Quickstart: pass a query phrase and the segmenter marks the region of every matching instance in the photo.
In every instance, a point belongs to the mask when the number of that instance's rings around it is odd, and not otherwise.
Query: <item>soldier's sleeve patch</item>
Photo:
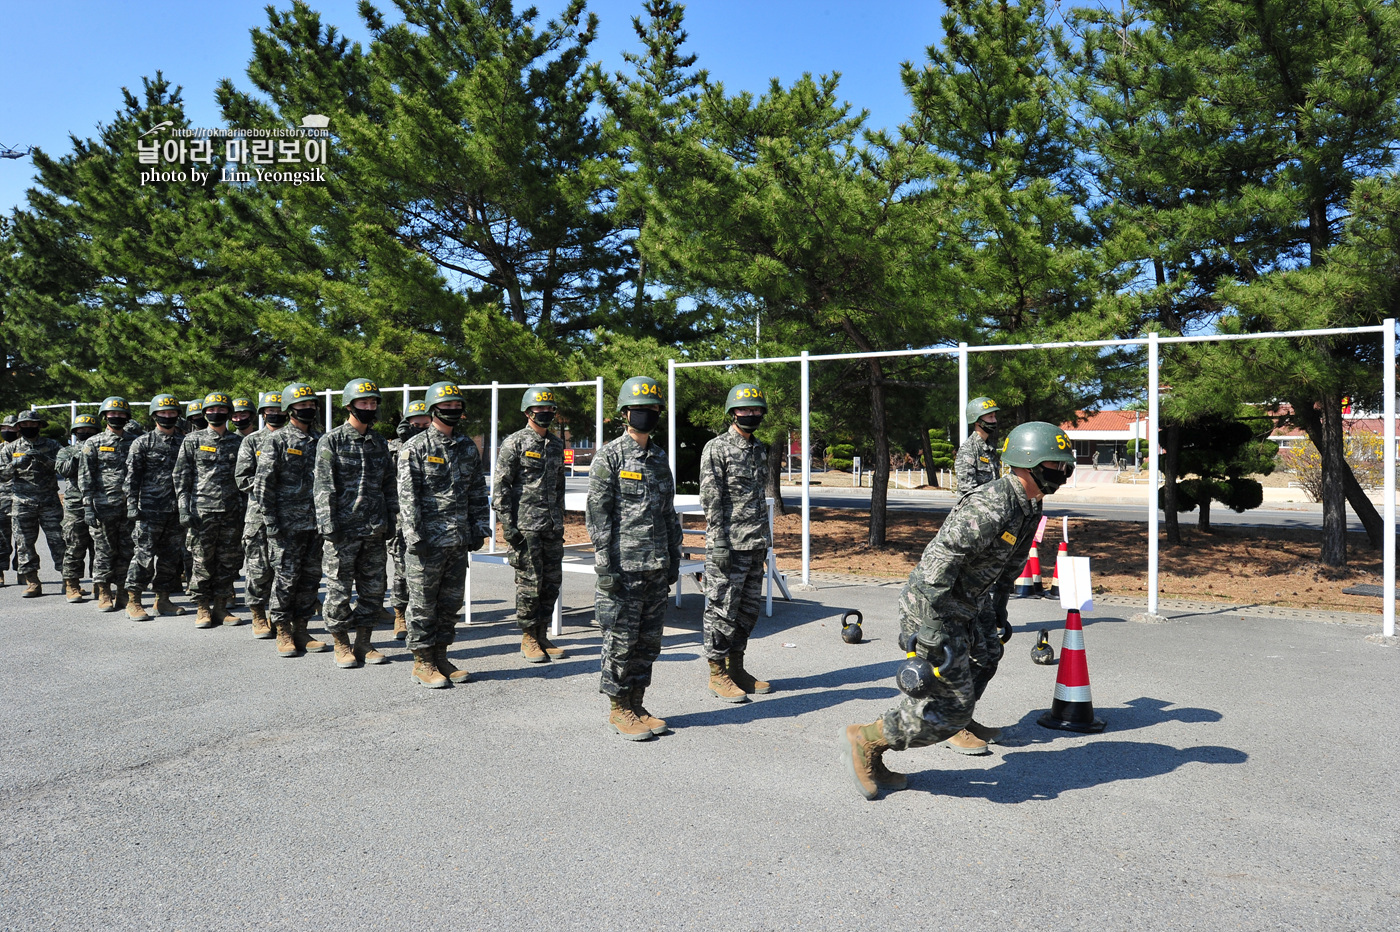
[[[979,456],[979,460],[984,463],[989,463],[990,461],[988,457],[984,456],[980,457]]]
[[[1001,538],[1008,544],[1014,546],[1017,541],[1017,537],[1008,531],[1002,533]]]
[[[542,458],[542,454],[538,452],[534,451],[525,451],[524,455],[529,458],[540,459]]]
[[[198,448],[202,451],[209,452],[217,452],[217,448],[213,446],[202,445]]]
[[[643,478],[641,472],[627,471],[619,471],[618,476],[620,478],[627,479],[640,480]]]
[[[431,456],[431,455],[426,457],[426,462],[434,464],[445,464],[445,459],[441,457]]]
[[[302,456],[304,455],[304,451],[300,449],[292,447],[288,447],[286,452],[293,455]]]
[[[26,454],[22,452],[15,452],[11,454],[13,458],[23,458]]]
[[[109,446],[99,446],[99,452],[115,452],[117,448]]]

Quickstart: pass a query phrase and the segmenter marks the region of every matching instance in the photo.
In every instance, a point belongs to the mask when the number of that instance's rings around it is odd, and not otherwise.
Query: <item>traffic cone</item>
[[[1067,541],[1062,540],[1059,544],[1050,587],[1046,593],[1046,597],[1057,600],[1059,599],[1059,570],[1063,559],[1068,556],[1067,545]]]
[[[1047,728],[1085,733],[1098,733],[1104,730],[1106,724],[1095,716],[1090,691],[1090,683],[1084,644],[1081,618],[1078,610],[1070,609],[1067,614],[1057,677],[1051,709],[1038,718],[1038,724]]]
[[[1026,569],[1030,576],[1033,596],[1040,596],[1043,592],[1043,584],[1040,561],[1038,554],[1038,544],[1034,543],[1029,553]]]
[[[1017,598],[1028,598],[1036,595],[1035,588],[1030,572],[1031,567],[1029,558],[1015,582],[1013,588],[1013,596]]]

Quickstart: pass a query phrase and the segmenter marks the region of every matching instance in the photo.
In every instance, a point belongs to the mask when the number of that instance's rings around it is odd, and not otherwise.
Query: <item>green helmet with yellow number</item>
[[[232,400],[233,413],[246,413],[251,414],[255,413],[252,399],[245,396],[235,396]]]
[[[1064,431],[1053,424],[1038,421],[1020,424],[1010,431],[1003,442],[1000,451],[1002,464],[1028,469],[1039,488],[1046,494],[1054,493],[1073,474],[1076,460],[1073,443]],[[1044,469],[1045,463],[1063,463],[1063,469]]]
[[[382,401],[382,397],[376,383],[367,379],[353,379],[344,386],[341,397],[341,406],[347,407],[355,400],[371,398]]]
[[[553,387],[546,385],[534,385],[527,389],[523,395],[520,409],[522,413],[527,412],[530,408],[547,406],[557,408],[558,402]]]
[[[95,433],[101,430],[97,416],[87,413],[78,415],[71,419],[70,432],[76,431],[79,429],[90,429]]]
[[[212,406],[223,406],[232,412],[232,397],[226,393],[215,391],[210,391],[204,398],[202,404],[202,410],[207,409]]]
[[[282,389],[280,402],[281,410],[285,412],[290,410],[294,404],[308,401],[320,404],[316,391],[313,387],[305,383],[294,382],[289,384]]]
[[[277,390],[260,392],[258,403],[258,409],[259,413],[269,408],[279,411],[283,410],[281,403],[281,392]]]
[[[181,408],[181,404],[175,396],[167,393],[155,396],[151,400],[149,406],[148,413],[153,417],[158,411],[165,410],[175,410],[177,417]]]
[[[639,376],[627,379],[622,385],[618,397],[617,410],[621,411],[630,406],[634,406],[656,404],[665,407],[665,398],[657,381],[649,377]]]
[[[983,416],[1000,410],[995,400],[986,396],[970,399],[965,410],[966,420],[970,428]]]
[[[129,419],[130,415],[130,407],[127,401],[123,398],[119,396],[109,396],[102,401],[98,413],[99,417],[104,417],[109,414],[115,414]]]
[[[737,408],[759,408],[766,412],[768,406],[763,392],[757,385],[750,383],[742,383],[733,387],[728,394],[725,406],[726,414]]]
[[[460,389],[454,382],[440,381],[430,385],[426,393],[424,401],[429,411],[438,404],[455,401],[465,404],[465,398]]]
[[[203,408],[203,402],[200,400],[194,400],[187,403],[185,407],[185,418],[192,418],[198,416],[202,416]]]
[[[404,414],[404,418],[411,418],[417,416],[428,416],[429,412],[425,401],[419,400],[410,403]]]

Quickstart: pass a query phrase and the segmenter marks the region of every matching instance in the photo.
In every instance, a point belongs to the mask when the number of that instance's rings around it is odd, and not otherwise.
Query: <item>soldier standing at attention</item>
[[[308,636],[307,625],[317,609],[317,594],[321,579],[322,545],[315,520],[314,481],[317,436],[313,434],[319,407],[315,390],[305,383],[291,383],[281,391],[281,406],[291,421],[268,438],[257,462],[250,498],[260,511],[268,540],[270,562],[274,573],[269,602],[271,623],[275,629],[278,656],[290,658],[306,652],[325,652],[329,646]]]
[[[393,571],[391,586],[391,601],[394,613],[393,636],[400,641],[407,638],[407,625],[406,614],[409,596],[405,567],[405,547],[397,509],[391,512],[391,531],[389,548]],[[397,488],[398,465],[403,446],[414,436],[427,429],[431,421],[424,401],[411,402],[396,429],[396,439],[389,441],[388,447],[392,458],[395,483]]]
[[[5,586],[4,572],[9,568],[13,546],[10,515],[12,506],[11,481],[6,479],[0,479],[0,588]],[[6,416],[0,424],[0,457],[6,456],[5,446],[19,437],[15,416],[11,414]],[[94,427],[97,422],[93,419]]]
[[[506,438],[499,451],[494,480],[493,505],[508,545],[512,548],[511,562],[515,569],[517,623],[522,630],[521,653],[526,662],[538,663],[565,658],[565,651],[549,641],[547,630],[562,584],[565,483],[562,439],[547,430],[557,414],[557,400],[551,387],[542,385],[529,387],[522,398],[521,409],[527,416],[527,426]]]
[[[186,426],[186,435],[195,431],[207,429],[209,425],[203,410],[205,403],[201,400],[195,400],[187,403],[185,412]]]
[[[56,569],[62,570],[65,552],[62,532],[63,510],[59,499],[55,464],[60,445],[54,440],[40,436],[44,422],[42,414],[27,409],[15,418],[20,437],[4,446],[5,455],[0,458],[0,482],[10,481],[12,498],[11,513],[12,533],[17,553],[17,570],[20,581],[27,583],[23,598],[42,596],[36,540],[42,527]]]
[[[188,530],[192,557],[191,591],[197,598],[197,628],[210,628],[220,624],[237,625],[240,619],[225,610],[223,595],[231,588],[241,557],[238,547],[238,536],[242,526],[242,500],[234,480],[234,468],[242,439],[227,429],[231,400],[227,394],[215,391],[205,395],[202,406],[209,427],[185,435],[178,453],[173,478],[180,524]]]
[[[998,427],[996,413],[1000,409],[992,398],[982,396],[969,401],[966,408],[966,418],[973,428],[957,453],[955,460],[955,475],[959,494],[964,494],[995,480],[1000,476],[1000,461],[996,446]]]
[[[233,411],[230,421],[231,429],[241,437],[245,438],[257,430],[256,415],[255,407],[252,399],[242,396],[237,396],[232,399]]]
[[[272,434],[287,422],[287,415],[282,411],[280,390],[260,393],[257,413],[262,415],[264,426],[243,438],[235,468],[235,483],[247,502],[241,541],[244,554],[245,580],[245,601],[252,613],[253,638],[270,640],[274,635],[267,611],[274,574],[269,554],[267,537],[260,507],[250,498],[259,458],[263,455]]]
[[[342,390],[342,404],[348,411],[348,420],[316,441],[314,493],[317,527],[324,540],[323,561],[327,578],[327,592],[323,610],[326,627],[333,639],[336,665],[344,669],[387,662],[387,658],[371,646],[372,629],[380,614],[386,588],[387,536],[391,513],[398,510],[394,473],[386,442],[372,429],[382,398],[375,382],[354,378]],[[353,612],[350,603],[352,587],[357,596]],[[351,631],[357,633],[352,646]]]
[[[990,591],[998,626],[1007,626],[1006,606],[1014,581],[1028,554],[1043,508],[1043,496],[1058,490],[1074,471],[1073,444],[1061,430],[1046,422],[1028,422],[1011,430],[1003,447],[1003,459],[1012,469],[1012,474],[962,495],[925,551],[900,595],[899,618],[902,636],[914,638],[913,653],[936,666],[927,694],[903,697],[900,704],[872,723],[847,726],[841,744],[843,761],[862,796],[875,800],[881,788],[902,790],[907,780],[883,766],[883,753],[934,744],[960,732],[971,720],[985,683],[970,663],[982,595]]]
[[[71,426],[72,444],[59,449],[55,465],[57,476],[65,481],[63,531],[65,554],[62,573],[66,598],[69,603],[82,603],[89,593],[81,588],[81,580],[85,573],[85,564],[93,548],[92,539],[86,522],[78,480],[78,467],[82,448],[86,441],[100,432],[101,428],[96,415],[82,414],[73,418]],[[4,523],[7,541],[9,523],[7,518]]]
[[[178,399],[172,394],[160,394],[151,399],[148,409],[156,427],[132,442],[128,455],[125,492],[128,516],[133,522],[133,555],[125,582],[128,616],[135,621],[144,621],[150,618],[141,602],[141,594],[149,587],[156,593],[155,612],[163,616],[181,616],[186,610],[171,603],[169,595],[178,585],[183,560],[182,541],[184,532],[180,524],[173,476],[183,441],[178,429],[180,407]]]
[[[128,519],[125,492],[127,456],[132,440],[125,432],[130,416],[130,407],[124,398],[113,396],[103,399],[98,416],[105,421],[106,430],[85,442],[78,459],[78,483],[83,502],[84,516],[94,546],[93,578],[99,612],[113,612],[126,607],[127,595],[124,584],[132,556],[131,526]]]
[[[649,440],[659,421],[663,395],[657,382],[649,377],[632,377],[622,384],[617,407],[627,424],[624,434],[600,448],[590,468],[586,513],[587,528],[595,550],[597,580],[595,611],[603,636],[600,691],[610,698],[609,726],[626,740],[645,740],[668,731],[665,721],[651,715],[643,706],[645,691],[651,682],[652,667],[661,649],[666,599],[671,585],[678,581],[681,558],[681,525],[674,506],[674,483],[665,449]]]
[[[465,400],[455,383],[439,382],[430,386],[425,397],[432,425],[406,442],[397,463],[400,524],[406,549],[405,564],[409,594],[407,645],[415,657],[411,680],[429,688],[441,688],[470,679],[468,671],[453,666],[446,653],[455,636],[456,617],[462,607],[470,553],[480,549],[489,535],[489,505],[480,453],[474,441],[457,430],[463,414]]]
[[[765,445],[753,436],[768,408],[760,387],[746,383],[735,386],[728,394],[725,410],[733,419],[728,429],[704,445],[700,466],[700,498],[707,520],[705,586],[708,601],[703,618],[704,649],[709,667],[709,691],[725,702],[745,702],[749,694],[770,692],[771,684],[754,678],[744,667],[745,649],[758,618],[767,554],[772,542],[766,501],[767,457]]]

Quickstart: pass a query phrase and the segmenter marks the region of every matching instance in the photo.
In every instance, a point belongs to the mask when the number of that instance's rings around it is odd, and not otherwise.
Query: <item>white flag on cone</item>
[[[1093,608],[1090,557],[1074,557],[1066,556],[1056,562],[1056,572],[1059,578],[1059,592],[1061,606],[1067,610],[1090,612]]]

